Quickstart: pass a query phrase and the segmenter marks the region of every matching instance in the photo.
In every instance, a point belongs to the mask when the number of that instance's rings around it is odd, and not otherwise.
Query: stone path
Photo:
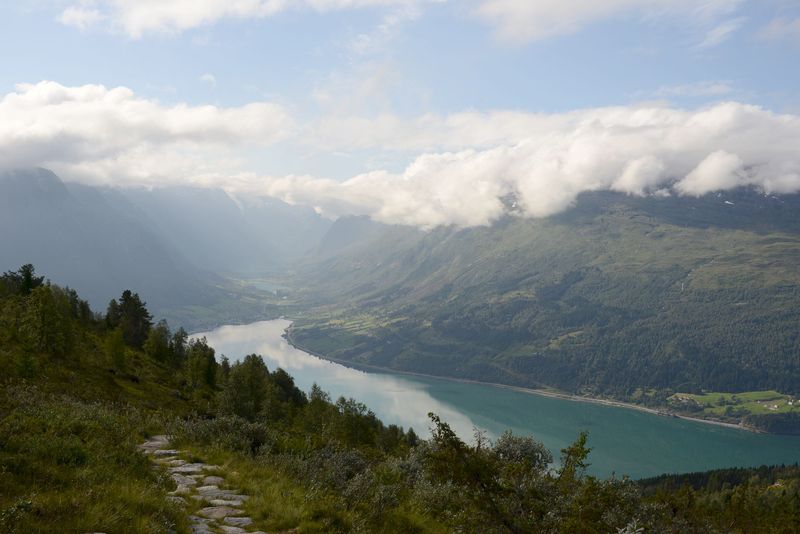
[[[176,485],[176,489],[169,494],[169,500],[188,507],[190,498],[200,502],[202,506],[194,515],[189,515],[191,534],[267,534],[261,531],[248,530],[254,522],[251,518],[244,516],[243,504],[249,497],[231,489],[220,489],[226,485],[224,477],[208,474],[218,470],[217,466],[200,463],[189,463],[179,457],[184,451],[169,448],[168,436],[161,435],[152,437],[139,447],[150,456],[155,465],[166,467]]]

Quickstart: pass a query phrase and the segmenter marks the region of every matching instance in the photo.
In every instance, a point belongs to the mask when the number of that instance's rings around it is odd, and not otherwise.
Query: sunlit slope
[[[550,219],[528,220],[511,217],[490,227],[463,230],[439,229],[428,233],[390,226],[366,243],[350,245],[307,268],[303,279],[311,296],[324,305],[296,324],[295,341],[332,357],[391,368],[526,385],[551,385],[575,391],[632,395],[637,388],[734,391],[772,389],[795,394],[800,386],[800,236],[797,197],[770,197],[748,192],[693,198],[642,199],[604,193],[584,196],[573,210]]]

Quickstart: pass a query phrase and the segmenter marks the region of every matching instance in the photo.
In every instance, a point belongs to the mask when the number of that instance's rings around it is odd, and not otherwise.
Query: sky
[[[612,190],[634,195],[696,195],[748,185],[770,194],[800,191],[800,0],[280,0],[19,0],[0,3],[0,167],[49,167],[68,181],[117,186],[158,186],[182,184],[224,188],[232,194],[268,196],[314,207],[324,215],[363,214],[383,222],[432,227],[451,224],[465,227],[490,224],[508,211],[504,199],[513,194],[520,215],[541,218],[568,208],[582,191]]]

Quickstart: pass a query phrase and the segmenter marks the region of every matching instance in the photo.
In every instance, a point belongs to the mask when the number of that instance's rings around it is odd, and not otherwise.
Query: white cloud
[[[730,38],[744,23],[746,19],[741,17],[724,21],[711,29],[706,33],[705,37],[701,43],[699,43],[698,48],[712,48],[721,44]]]
[[[401,173],[370,172],[342,182],[297,176],[251,181],[247,190],[317,207],[319,211],[334,216],[349,213],[364,214],[383,222],[431,227],[444,224],[468,226],[489,224],[504,213],[502,199],[513,194],[523,216],[544,217],[568,208],[583,191],[613,190],[635,195],[663,193],[665,188],[681,195],[696,195],[748,185],[770,193],[800,192],[800,116],[778,115],[758,107],[734,103],[723,103],[694,111],[662,107],[622,107],[591,109],[553,115],[515,113],[463,114],[458,117],[431,117],[410,121],[386,118],[371,125],[365,122],[341,130],[340,145],[354,144],[404,150],[448,146],[455,151],[421,155]],[[348,137],[348,132],[358,132],[355,140]],[[488,148],[463,148],[473,144]]]
[[[800,43],[800,18],[793,19],[783,18],[775,18],[770,23],[760,30],[758,35],[762,38],[768,40],[774,40],[793,39]]]
[[[312,9],[319,12],[335,10],[393,6],[413,6],[424,0],[167,0],[94,0],[93,4],[98,7],[90,10],[85,7],[85,1],[69,7],[62,13],[61,21],[68,24],[77,20],[83,15],[86,23],[96,23],[106,18],[113,28],[121,31],[133,38],[139,38],[150,32],[175,33],[211,24],[222,19],[244,19],[265,18],[290,9]],[[94,13],[94,17],[88,17],[89,12]]]
[[[64,10],[58,18],[59,22],[65,25],[75,27],[82,31],[84,31],[102,21],[105,17],[101,12],[95,9],[88,8],[81,6],[71,6]]]
[[[274,143],[290,135],[294,126],[288,114],[278,105],[260,102],[234,108],[178,105],[169,107],[135,96],[131,90],[123,87],[110,89],[97,85],[66,87],[53,82],[42,82],[34,85],[23,84],[0,100],[0,167],[47,166],[69,178],[96,183],[123,183],[157,184],[165,180],[190,180],[224,170],[228,172],[238,164],[237,149]]]
[[[428,115],[409,120],[385,114],[376,119],[341,117],[299,125],[278,105],[260,102],[233,108],[179,105],[167,106],[135,96],[129,89],[97,86],[66,87],[49,81],[33,85],[22,85],[0,100],[0,166],[47,166],[74,182],[150,185],[182,183],[221,187],[233,193],[273,196],[311,206],[328,215],[363,214],[383,222],[408,224],[428,228],[440,225],[472,226],[489,224],[504,214],[507,198],[515,198],[520,216],[544,217],[568,208],[583,191],[614,190],[634,195],[661,194],[697,195],[746,185],[771,193],[800,192],[800,115],[772,113],[759,107],[730,102],[693,110],[651,105],[610,107],[551,114],[505,112]],[[400,173],[378,169],[341,181],[311,176],[264,176],[259,169],[261,148],[277,143],[301,151],[365,150],[371,154],[410,154],[412,162]]]
[[[655,17],[665,15],[690,15],[694,21],[710,21],[723,14],[735,11],[744,0],[534,0],[481,0],[475,13],[496,28],[497,34],[501,39],[512,42],[528,42],[576,32],[588,25],[612,18],[631,15],[649,17]]]
[[[710,191],[731,189],[747,183],[743,168],[744,162],[739,156],[727,152],[722,149],[712,153],[684,178],[675,185],[675,189],[685,195],[701,196]]]
[[[384,16],[381,21],[374,30],[368,33],[362,33],[355,37],[349,44],[349,48],[354,52],[361,55],[371,54],[381,50],[387,46],[398,34],[401,27],[405,24],[418,18],[422,13],[420,9],[417,5],[407,5],[399,8]]]
[[[215,87],[217,83],[216,77],[212,74],[210,73],[206,73],[202,75],[201,75],[199,79],[200,81],[213,87]]]

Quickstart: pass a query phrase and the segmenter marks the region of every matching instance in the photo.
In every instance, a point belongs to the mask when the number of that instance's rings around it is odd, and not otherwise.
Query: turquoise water
[[[288,345],[281,335],[291,322],[277,319],[240,326],[226,326],[196,336],[205,336],[218,353],[235,360],[251,353],[261,354],[270,368],[282,367],[294,377],[297,385],[307,392],[315,381],[334,398],[343,395],[365,403],[385,422],[414,428],[421,436],[428,433],[428,412],[436,412],[453,427],[463,439],[470,440],[476,427],[495,437],[508,428],[519,434],[532,435],[552,450],[555,456],[583,430],[589,431],[591,473],[605,477],[613,473],[639,478],[669,472],[687,472],[727,467],[800,462],[800,437],[765,435],[678,419],[659,416],[628,409],[552,398],[489,386],[410,376],[363,372],[317,358]]]

